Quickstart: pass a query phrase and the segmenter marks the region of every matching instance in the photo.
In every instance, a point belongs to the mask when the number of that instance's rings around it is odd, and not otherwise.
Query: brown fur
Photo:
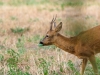
[[[61,22],[57,27],[56,26],[55,30],[53,30],[49,30],[47,33],[48,37],[45,37],[41,42],[44,46],[47,45],[54,45],[60,48],[65,51],[75,55],[79,58],[83,59],[82,68],[81,75],[85,74],[84,73],[85,68],[88,60],[90,61],[93,67],[94,72],[96,75],[100,75],[98,73],[97,65],[96,67],[95,54],[96,54],[100,52],[100,26],[95,27],[89,30],[82,32],[78,35],[74,37],[68,38],[64,36],[59,33],[58,33],[61,29],[62,25],[62,24]],[[56,29],[57,30],[58,28],[58,31],[57,32],[55,31]]]

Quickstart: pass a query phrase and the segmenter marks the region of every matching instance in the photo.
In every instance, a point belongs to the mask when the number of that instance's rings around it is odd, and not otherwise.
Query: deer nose
[[[39,46],[43,46],[43,42],[41,41],[40,40]]]
[[[43,42],[41,40],[39,44],[43,44]]]

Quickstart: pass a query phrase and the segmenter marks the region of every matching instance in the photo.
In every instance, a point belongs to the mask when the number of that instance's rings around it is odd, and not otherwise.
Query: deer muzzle
[[[39,46],[43,46],[43,42],[41,41],[40,40]]]

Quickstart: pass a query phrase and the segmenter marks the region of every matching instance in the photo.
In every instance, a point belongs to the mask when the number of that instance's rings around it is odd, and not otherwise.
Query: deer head
[[[60,30],[61,30],[62,26],[62,22],[60,22],[56,27],[56,21],[55,23],[56,17],[54,19],[54,16],[50,24],[50,28],[47,33],[45,37],[44,36],[43,40],[40,41],[40,45],[44,46],[51,45],[57,40],[57,35]],[[54,25],[54,30],[53,28]]]

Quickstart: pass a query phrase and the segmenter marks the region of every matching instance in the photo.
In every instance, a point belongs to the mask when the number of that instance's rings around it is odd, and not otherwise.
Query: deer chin
[[[51,44],[44,44],[41,46],[49,46],[53,44]]]
[[[43,46],[50,46],[52,44],[43,44]]]

